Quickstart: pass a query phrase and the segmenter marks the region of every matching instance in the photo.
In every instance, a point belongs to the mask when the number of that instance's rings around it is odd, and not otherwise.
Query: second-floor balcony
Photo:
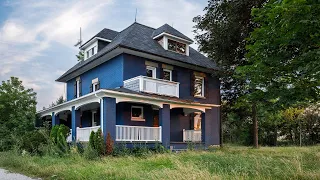
[[[144,92],[156,94],[163,95],[178,97],[179,97],[179,84],[180,83],[171,81],[160,79],[156,79],[144,76],[138,76],[124,81],[124,87],[131,90],[139,92]]]

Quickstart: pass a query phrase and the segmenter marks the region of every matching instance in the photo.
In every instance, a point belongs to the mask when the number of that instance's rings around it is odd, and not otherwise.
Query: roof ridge
[[[155,30],[156,28],[151,27],[137,22],[132,23],[134,24],[135,23],[146,27],[151,29]]]

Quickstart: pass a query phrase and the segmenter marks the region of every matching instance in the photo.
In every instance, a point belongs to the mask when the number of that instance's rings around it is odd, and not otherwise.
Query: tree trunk
[[[252,111],[253,127],[253,140],[254,148],[258,148],[258,125],[257,114],[256,105],[254,102],[252,105]]]

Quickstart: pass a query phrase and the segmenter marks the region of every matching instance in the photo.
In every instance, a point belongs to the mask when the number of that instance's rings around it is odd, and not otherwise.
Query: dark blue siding
[[[117,125],[121,125],[138,126],[147,126],[152,127],[153,125],[153,110],[151,105],[141,104],[139,104],[122,102],[117,104]],[[145,121],[132,121],[131,118],[131,106],[142,106],[144,110],[144,115]]]
[[[86,94],[90,93],[90,88],[93,79],[98,78],[100,82],[100,88],[114,88],[118,87],[123,86],[123,55],[120,55],[100,65],[95,68],[88,71],[84,73],[80,76],[82,83],[82,95],[86,95]],[[67,82],[67,99],[68,101],[73,99],[74,97],[74,85],[75,79],[73,79]]]
[[[217,77],[213,77],[209,74],[206,74],[206,75],[208,79],[208,88],[204,89],[209,90],[208,97],[205,99],[200,98],[196,98],[192,96],[190,91],[191,81],[191,74],[195,71],[184,68],[176,66],[174,66],[174,70],[176,73],[176,81],[181,83],[180,84],[179,92],[181,100],[182,99],[187,99],[196,101],[201,103],[205,103],[220,104],[220,82],[218,78]],[[146,68],[145,61],[157,62],[144,58],[126,54],[124,54],[124,62],[123,64],[124,68],[124,72],[123,76],[124,80],[125,80],[141,75],[146,75]],[[161,63],[158,63],[157,74],[157,78],[160,78],[160,72],[162,65]]]

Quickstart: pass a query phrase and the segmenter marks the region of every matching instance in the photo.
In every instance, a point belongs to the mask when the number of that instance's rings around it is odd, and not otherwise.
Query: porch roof
[[[179,107],[184,108],[188,108],[197,109],[203,111],[206,109],[210,109],[213,107],[220,107],[220,105],[212,104],[204,104],[197,102],[189,100],[185,100],[174,97],[165,96],[153,94],[138,92],[133,91],[125,88],[117,88],[115,89],[102,89],[63,103],[53,107],[38,111],[37,114],[41,117],[48,115],[52,115],[53,112],[57,114],[57,113],[68,110],[72,111],[71,110],[73,106],[77,109],[84,105],[96,102],[100,104],[100,99],[104,97],[108,97],[115,98],[117,103],[122,102],[134,102],[150,104],[155,105],[161,108],[163,107],[163,104],[170,104],[170,109]]]

